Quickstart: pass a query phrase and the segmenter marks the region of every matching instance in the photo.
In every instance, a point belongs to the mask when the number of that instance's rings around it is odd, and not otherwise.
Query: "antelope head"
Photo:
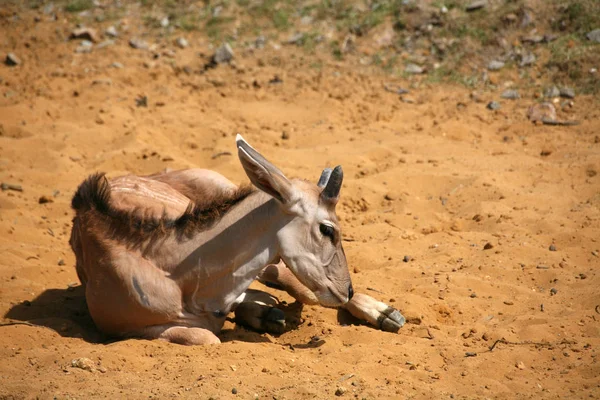
[[[324,170],[317,184],[295,179],[291,180],[287,179],[284,174],[247,143],[239,134],[236,139],[239,158],[248,177],[255,186],[275,199],[285,222],[276,234],[280,257],[301,283],[312,291],[322,306],[337,307],[349,302],[353,295],[353,290],[344,251],[342,247],[340,227],[335,210],[338,201],[343,178],[342,166]]]

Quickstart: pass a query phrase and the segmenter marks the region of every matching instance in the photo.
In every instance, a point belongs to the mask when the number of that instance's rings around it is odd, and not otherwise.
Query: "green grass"
[[[315,8],[316,20],[328,20],[335,21],[336,28],[340,31],[351,31],[360,36],[389,19],[395,28],[399,29],[403,29],[405,25],[402,19],[402,10],[406,9],[401,0],[375,0],[369,3],[369,9],[365,11],[360,11],[349,2],[330,0],[322,0]]]
[[[549,44],[550,53],[550,57],[545,67],[551,71],[552,78],[563,83],[569,83],[575,85],[580,92],[593,94],[600,93],[600,79],[595,75],[589,74],[588,69],[592,66],[596,66],[600,61],[600,45],[595,44],[584,38],[578,33],[572,33],[561,37]]]
[[[224,25],[226,25],[236,19],[233,17],[226,17],[218,16],[209,18],[205,25],[206,32],[209,37],[214,40],[216,39],[219,40],[223,39],[222,33],[224,29]]]
[[[264,0],[259,3],[249,3],[245,10],[255,23],[268,22],[267,28],[272,27],[280,31],[286,31],[290,29],[293,24],[291,21],[296,12],[296,2],[292,0]]]
[[[93,1],[91,0],[70,0],[65,6],[65,11],[75,13],[75,12],[79,12],[87,10],[93,7]]]
[[[566,29],[571,32],[575,32],[582,35],[592,30],[600,27],[600,1],[596,0],[581,0],[568,2],[568,4],[561,14],[561,17],[556,19],[552,25],[555,30],[559,30]],[[559,5],[561,5],[565,2],[560,2]]]

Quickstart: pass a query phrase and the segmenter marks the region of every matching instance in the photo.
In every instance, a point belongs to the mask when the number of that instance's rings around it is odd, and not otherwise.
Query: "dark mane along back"
[[[110,184],[104,173],[97,173],[88,177],[78,188],[72,200],[72,207],[77,213],[94,212],[98,214],[108,226],[112,236],[126,239],[130,243],[140,244],[145,241],[157,239],[173,231],[179,239],[190,237],[193,233],[210,228],[215,223],[234,206],[243,200],[255,191],[251,185],[240,186],[235,192],[223,192],[220,196],[216,196],[210,203],[198,207],[191,201],[183,214],[176,219],[168,218],[165,213],[161,218],[144,215],[144,209],[122,210],[116,208],[111,205],[111,193]]]

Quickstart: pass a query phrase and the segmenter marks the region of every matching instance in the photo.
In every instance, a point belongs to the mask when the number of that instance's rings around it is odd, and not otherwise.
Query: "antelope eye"
[[[333,227],[329,225],[324,224],[320,224],[320,226],[319,226],[321,234],[322,234],[326,237],[328,237],[332,240],[334,239],[334,235],[335,231]]]

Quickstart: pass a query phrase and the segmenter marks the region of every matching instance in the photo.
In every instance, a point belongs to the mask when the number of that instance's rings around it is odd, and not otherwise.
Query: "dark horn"
[[[325,168],[322,172],[317,185],[319,186],[317,187],[323,188],[326,186],[328,182],[330,177],[333,170],[330,168]]]
[[[337,201],[342,183],[343,179],[343,172],[341,166],[336,166],[333,170],[328,181],[326,186],[321,195],[324,199]]]

